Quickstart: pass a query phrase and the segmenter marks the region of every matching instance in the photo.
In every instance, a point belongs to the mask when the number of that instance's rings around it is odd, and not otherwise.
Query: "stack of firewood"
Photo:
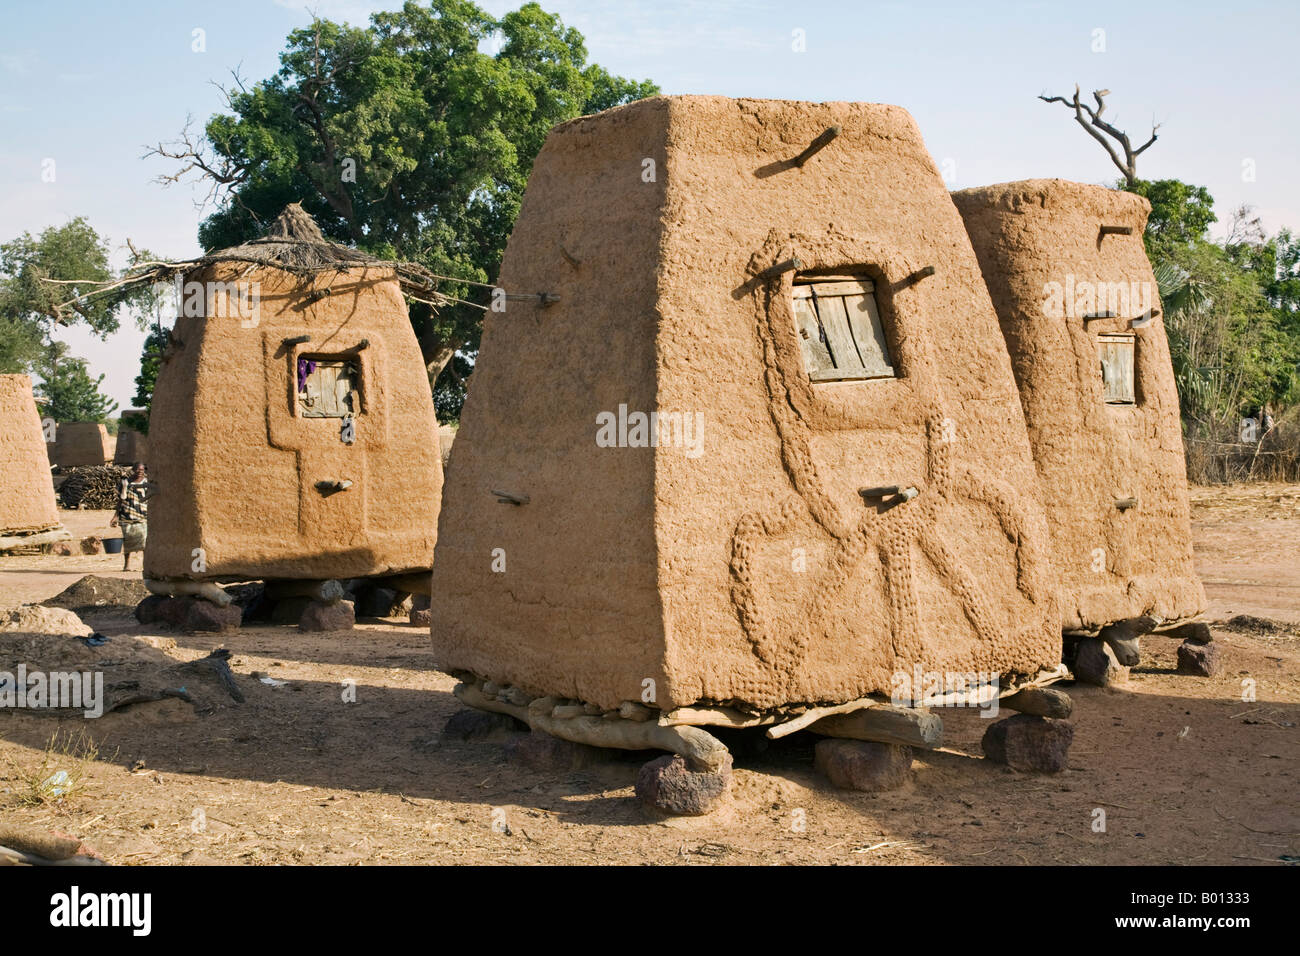
[[[116,508],[118,486],[122,478],[129,474],[130,468],[106,465],[74,467],[64,470],[65,477],[58,489],[60,507],[72,510],[110,510]]]

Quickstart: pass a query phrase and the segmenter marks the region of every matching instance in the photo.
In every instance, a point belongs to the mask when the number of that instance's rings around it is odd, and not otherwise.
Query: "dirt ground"
[[[195,681],[193,704],[173,699],[133,706],[87,722],[9,710],[0,714],[0,820],[77,835],[114,864],[434,863],[1259,864],[1300,856],[1300,813],[1296,784],[1300,712],[1300,486],[1260,485],[1194,489],[1193,516],[1197,558],[1226,665],[1213,680],[1177,675],[1173,639],[1144,638],[1142,662],[1122,690],[1072,686],[1076,732],[1068,771],[1055,776],[1021,775],[978,758],[985,721],[977,711],[944,709],[945,748],[917,755],[915,780],[904,789],[874,796],[833,790],[812,771],[813,738],[798,733],[762,752],[737,756],[732,794],[715,813],[699,819],[662,819],[640,808],[631,789],[642,754],[583,771],[542,773],[506,761],[502,744],[441,741],[441,726],[458,708],[451,678],[438,672],[425,631],[400,622],[367,623],[344,635],[303,634],[293,627],[256,627],[222,635],[146,632],[124,609],[89,613],[84,619],[110,642],[84,651],[110,676],[132,650],[173,666],[225,645],[247,699],[243,705]],[[46,600],[86,574],[118,575],[120,556],[0,556],[0,605]],[[99,752],[70,796],[57,803],[23,804],[26,782],[78,763],[47,746],[53,734],[88,732]],[[66,513],[74,537],[107,528],[108,512]],[[1254,680],[1257,700],[1243,701],[1244,680]],[[263,684],[252,672],[264,672],[282,685]],[[348,682],[355,682],[355,703],[344,700]]]

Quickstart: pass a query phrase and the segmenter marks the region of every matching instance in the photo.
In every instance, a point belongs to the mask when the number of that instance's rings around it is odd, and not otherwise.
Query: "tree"
[[[150,333],[143,344],[141,358],[141,373],[135,378],[136,390],[133,401],[135,407],[142,410],[144,414],[124,415],[124,421],[128,426],[144,434],[148,433],[149,421],[154,389],[164,353],[170,340],[170,332],[160,327]]]
[[[552,126],[573,117],[658,92],[654,84],[615,77],[587,61],[582,35],[533,2],[496,20],[469,0],[435,0],[427,7],[407,2],[399,11],[374,13],[369,28],[347,27],[322,19],[290,34],[276,75],[249,86],[238,77],[226,92],[228,111],[211,117],[197,138],[186,129],[177,144],[159,144],[151,153],[183,163],[164,183],[195,175],[209,183],[217,210],[200,226],[200,243],[209,250],[252,239],[290,201],[300,201],[329,237],[380,256],[415,261],[438,274],[468,280],[446,285],[442,291],[463,300],[486,301],[488,290],[469,283],[489,283],[495,278],[534,158]],[[483,310],[462,304],[432,313],[426,306],[411,304],[411,319],[424,355],[431,385],[454,401],[441,403],[446,414],[458,414],[465,373],[451,365],[454,354],[469,359],[477,350]],[[480,50],[492,41],[500,44],[495,54]]]
[[[1300,237],[1295,236],[1289,229],[1284,229],[1270,241],[1272,248],[1272,268],[1266,275],[1265,292],[1271,304],[1282,313],[1288,326],[1300,334],[1300,325],[1296,325],[1300,317]]]
[[[1213,199],[1205,187],[1192,185],[1175,179],[1122,181],[1117,187],[1144,196],[1152,206],[1144,237],[1149,255],[1154,259],[1164,258],[1172,249],[1205,239],[1209,226],[1218,220],[1213,211]]]
[[[46,349],[37,370],[41,379],[34,392],[43,417],[51,417],[57,422],[92,422],[105,423],[118,405],[99,391],[105,375],[94,378],[90,377],[85,359],[67,356],[67,344],[55,342]]]
[[[591,81],[592,89],[583,107],[582,114],[591,114],[620,105],[656,95],[660,92],[658,86],[648,80],[634,81],[608,74],[602,67],[593,64],[584,71],[584,76]]]
[[[1072,98],[1040,95],[1039,99],[1049,103],[1059,102],[1073,109],[1076,121],[1091,136],[1101,144],[1114,164],[1124,176],[1129,187],[1137,182],[1136,159],[1156,142],[1159,125],[1153,124],[1151,136],[1147,142],[1135,149],[1126,133],[1101,118],[1107,108],[1103,98],[1110,94],[1110,90],[1099,90],[1092,92],[1096,105],[1095,109],[1081,100],[1079,88],[1077,84]],[[1116,145],[1123,153],[1123,160],[1116,150]]]
[[[40,328],[36,325],[6,314],[0,313],[0,374],[25,373],[31,371],[40,360],[43,347],[43,339]]]
[[[1208,239],[1208,227],[1216,218],[1208,190],[1176,180],[1139,181],[1126,188],[1147,198],[1153,205],[1144,240],[1157,277],[1183,418],[1193,429],[1212,435],[1233,432],[1237,418],[1267,403],[1287,403],[1300,397],[1300,324],[1296,320],[1300,299],[1300,276],[1296,275],[1300,254],[1289,231],[1270,239],[1248,206],[1233,210],[1225,237],[1220,243]]]
[[[153,295],[148,289],[122,289],[88,298],[82,296],[117,277],[109,264],[109,243],[92,228],[84,217],[77,217],[61,226],[47,228],[37,238],[26,232],[10,242],[0,244],[0,373],[34,372],[44,357],[54,329],[80,322],[87,325],[102,338],[118,329],[120,311],[142,306]]]
[[[1225,248],[1205,241],[1189,244],[1157,264],[1157,277],[1165,310],[1164,323],[1168,336],[1184,419],[1194,422],[1216,424],[1233,421],[1241,409],[1267,401],[1272,371],[1269,367],[1271,318],[1255,277],[1237,268]]]

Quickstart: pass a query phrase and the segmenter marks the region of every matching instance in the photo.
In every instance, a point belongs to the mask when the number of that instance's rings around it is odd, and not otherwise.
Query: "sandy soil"
[[[662,820],[639,808],[631,788],[642,754],[582,772],[540,773],[506,761],[501,743],[444,743],[437,732],[456,709],[452,679],[437,672],[424,631],[398,622],[364,624],[348,635],[306,635],[291,627],[257,627],[226,635],[146,635],[127,612],[89,614],[87,622],[112,640],[93,652],[109,677],[124,648],[139,646],[166,664],[200,657],[224,643],[248,700],[243,705],[196,683],[194,706],[177,700],[137,705],[94,721],[62,720],[25,711],[0,713],[0,814],[4,819],[79,835],[113,863],[909,863],[1273,864],[1300,851],[1296,783],[1300,710],[1300,635],[1288,628],[1213,629],[1227,659],[1221,675],[1209,681],[1175,674],[1175,641],[1145,638],[1143,661],[1122,690],[1073,687],[1076,732],[1069,771],[1056,776],[1021,775],[978,758],[985,721],[976,711],[944,710],[945,748],[918,756],[914,783],[881,796],[834,791],[812,769],[812,739],[799,733],[761,753],[738,755],[732,795],[721,809],[702,819]],[[1210,621],[1243,615],[1300,623],[1300,486],[1195,489],[1192,506],[1199,566],[1211,598]],[[0,558],[0,604],[47,599],[86,573],[116,574],[118,556]],[[52,733],[88,729],[100,749],[80,789],[59,805],[19,806],[25,778],[71,761],[44,753]],[[78,537],[107,523],[107,513],[65,513],[66,522]],[[1241,700],[1245,678],[1256,681],[1257,701]],[[286,683],[272,687],[250,676],[256,670]],[[355,681],[356,703],[343,701],[347,681]],[[1105,832],[1095,832],[1098,810],[1105,812]]]
[[[85,555],[77,553],[70,557],[30,554],[0,555],[0,606],[43,601],[55,595],[88,574],[106,577],[140,577],[141,555],[135,554],[131,559],[134,571],[122,572],[123,555]],[[61,511],[59,519],[72,536],[70,543],[76,553],[81,539],[87,536],[120,537],[121,531],[108,524],[114,513],[110,510],[94,511]]]
[[[1191,497],[1197,567],[1208,597],[1207,620],[1227,619],[1236,614],[1249,614],[1300,624],[1300,532],[1300,485],[1267,484],[1193,487]]]

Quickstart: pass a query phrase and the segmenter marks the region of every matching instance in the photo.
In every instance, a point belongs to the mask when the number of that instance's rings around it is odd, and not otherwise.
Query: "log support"
[[[279,601],[288,598],[305,597],[323,604],[335,604],[342,600],[345,594],[343,586],[338,580],[266,580],[264,593],[268,599]]]
[[[809,728],[812,732],[825,736],[901,746],[933,749],[941,746],[943,727],[942,720],[938,715],[915,709],[881,705],[843,714],[835,714],[824,717],[811,724]]]
[[[165,580],[144,578],[143,583],[151,593],[167,597],[186,596],[193,596],[202,598],[221,607],[229,606],[233,598],[215,583],[206,581],[178,580]]]
[[[1072,712],[1072,700],[1065,692],[1052,688],[1042,688],[1033,687],[1022,689],[1013,694],[999,700],[999,706],[1022,713],[1043,717],[1061,719],[1068,718]]]
[[[24,547],[55,543],[71,539],[71,534],[61,526],[57,528],[33,534],[0,536],[0,551]]]
[[[456,697],[467,705],[478,709],[507,714],[527,724],[532,728],[572,742],[613,749],[638,750],[656,749],[668,751],[684,758],[692,770],[718,772],[729,755],[725,746],[706,731],[690,726],[666,726],[656,721],[608,720],[601,716],[574,714],[554,697],[536,698],[524,705],[518,688],[497,689],[497,696],[488,696],[494,688],[490,681],[483,684],[461,683],[455,689]],[[554,715],[561,708],[561,716]]]
[[[391,576],[374,580],[378,585],[398,591],[427,597],[431,596],[431,570],[423,571]]]

